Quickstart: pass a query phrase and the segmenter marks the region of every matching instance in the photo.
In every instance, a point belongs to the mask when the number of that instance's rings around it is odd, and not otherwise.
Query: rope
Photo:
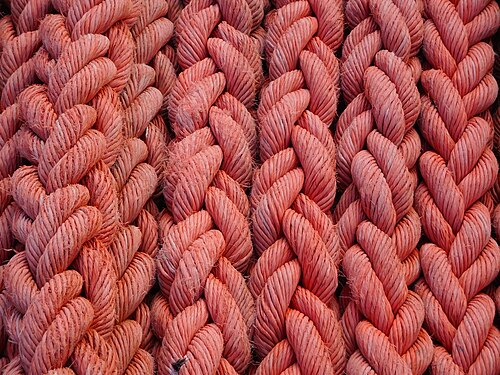
[[[131,30],[131,37],[134,41],[134,63],[131,68],[131,74],[120,98],[124,111],[124,125],[125,143],[115,163],[111,168],[111,172],[115,178],[118,190],[120,222],[122,226],[110,249],[116,262],[115,266],[118,276],[117,322],[121,323],[114,329],[118,336],[112,340],[117,345],[121,345],[124,335],[131,344],[126,348],[117,348],[123,362],[119,364],[120,373],[139,371],[138,373],[153,373],[153,364],[151,354],[146,349],[152,350],[152,334],[149,321],[149,309],[143,301],[153,284],[155,273],[154,257],[158,250],[158,224],[154,215],[157,209],[151,199],[157,187],[163,161],[161,151],[166,149],[165,125],[159,113],[163,102],[163,93],[155,87],[156,77],[155,69],[148,65],[158,53],[162,59],[160,48],[168,42],[173,32],[173,24],[163,16],[167,13],[166,4],[159,1],[141,5],[137,20]],[[163,58],[158,67],[163,70],[168,61]],[[161,87],[168,89],[168,82],[160,81]],[[174,78],[166,76],[172,83]],[[134,317],[136,321],[126,320]]]
[[[165,171],[164,196],[174,224],[169,229],[167,223],[162,229],[164,233],[163,246],[158,255],[158,279],[162,295],[154,300],[155,307],[171,311],[155,323],[155,330],[163,340],[158,356],[158,374],[191,373],[244,373],[251,361],[250,336],[254,318],[253,301],[242,274],[247,271],[252,253],[252,245],[248,221],[249,205],[245,190],[250,184],[252,179],[256,126],[251,114],[262,75],[260,57],[251,33],[260,23],[263,16],[263,4],[260,0],[238,1],[233,2],[204,0],[192,0],[181,12],[176,22],[177,61],[182,70],[170,95],[169,112],[170,125],[176,136],[169,149],[169,162]]]
[[[420,74],[419,62],[415,57],[422,40],[423,25],[417,3],[380,0],[371,0],[363,7],[358,7],[356,2],[350,0],[346,5],[346,17],[352,29],[344,44],[342,89],[348,105],[338,122],[337,133],[339,176],[340,185],[344,192],[335,211],[341,245],[344,253],[343,265],[350,289],[342,291],[350,302],[344,307],[342,322],[349,357],[347,373],[375,372],[382,374],[423,374],[432,359],[432,341],[422,327],[424,312],[422,299],[407,287],[419,276],[417,244],[420,238],[420,224],[418,215],[412,207],[417,180],[414,167],[420,152],[420,139],[414,128],[420,109],[419,94],[415,84]],[[379,350],[370,350],[376,344]]]
[[[15,244],[10,228],[14,209],[12,202],[11,189],[11,177],[20,162],[19,156],[15,149],[15,139],[20,126],[19,113],[19,108],[17,104],[17,97],[28,86],[36,82],[34,56],[41,44],[38,30],[39,24],[39,19],[43,18],[50,10],[50,4],[43,0],[29,2],[21,1],[13,1],[11,5],[11,15],[3,17],[0,21],[0,51],[1,55],[0,64],[0,198],[0,265],[12,255]]]
[[[119,358],[115,357],[115,308],[117,300],[116,277],[111,256],[107,248],[115,237],[118,227],[118,199],[113,176],[109,168],[117,159],[121,144],[122,116],[117,93],[128,80],[131,61],[121,50],[132,19],[133,3],[104,1],[71,4],[54,1],[52,5],[62,14],[45,17],[40,26],[40,36],[44,48],[36,55],[35,70],[44,85],[32,85],[22,92],[18,103],[24,122],[17,149],[34,165],[18,168],[12,178],[15,183],[14,198],[19,208],[12,230],[27,249],[11,259],[6,277],[6,285],[15,308],[11,319],[23,334],[11,335],[18,341],[21,367],[28,373],[50,373],[52,369],[58,373],[116,373]],[[153,362],[150,356],[149,361],[152,373]],[[67,270],[71,264],[76,270]],[[68,362],[72,368],[64,368]]]
[[[35,60],[34,56],[41,44],[39,34],[39,20],[52,10],[48,1],[14,1],[10,2],[11,14],[0,19],[0,158],[0,316],[0,370],[9,373],[21,368],[16,344],[10,338],[8,312],[13,309],[4,283],[5,263],[14,253],[14,249],[19,250],[20,246],[16,242],[11,229],[16,206],[12,197],[12,181],[11,177],[21,160],[16,149],[16,140],[18,136],[21,122],[17,97],[27,87],[36,82],[35,65]]]
[[[255,176],[252,190],[253,224],[254,242],[259,258],[251,273],[250,288],[256,300],[256,319],[253,339],[258,357],[262,359],[256,373],[261,374],[289,372],[341,374],[345,369],[345,355],[334,292],[337,287],[337,267],[340,260],[334,226],[328,215],[335,197],[335,147],[328,128],[336,114],[338,95],[339,65],[334,53],[341,43],[343,34],[342,3],[335,0],[317,1],[281,1],[266,17],[267,34],[264,48],[269,69],[270,82],[262,92],[258,113],[260,128],[260,155],[262,163]]]
[[[491,211],[479,200],[494,185],[498,171],[498,165],[490,146],[493,135],[489,117],[481,114],[494,102],[498,87],[491,73],[494,59],[492,47],[482,40],[494,34],[500,23],[500,11],[496,2],[475,3],[472,7],[463,2],[453,3],[441,0],[433,0],[426,3],[426,16],[423,50],[430,68],[423,73],[421,80],[425,94],[422,98],[420,129],[431,149],[420,157],[421,182],[416,193],[416,207],[421,217],[423,227],[429,242],[421,247],[421,263],[424,278],[417,283],[416,289],[424,301],[426,312],[426,323],[436,342],[431,370],[436,373],[465,372],[497,373],[500,368],[500,333],[493,323],[495,308],[492,298],[479,292],[494,280],[500,268],[500,254],[497,243],[491,238]]]

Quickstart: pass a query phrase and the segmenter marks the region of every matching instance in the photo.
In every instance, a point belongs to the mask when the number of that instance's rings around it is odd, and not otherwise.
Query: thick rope
[[[252,255],[252,246],[248,218],[250,206],[245,190],[252,180],[256,127],[251,114],[262,75],[260,58],[256,43],[250,34],[261,22],[263,15],[263,2],[259,0],[219,1],[193,0],[182,10],[176,23],[177,47],[177,59],[182,71],[171,94],[169,108],[170,124],[177,138],[170,147],[169,158],[165,172],[164,196],[175,225],[164,225],[163,247],[158,255],[158,277],[162,295],[154,301],[164,309],[170,309],[172,316],[156,322],[155,330],[164,339],[158,357],[158,374],[244,373],[251,361],[250,331],[254,321],[253,301],[242,274],[246,272]]]
[[[254,243],[259,258],[251,273],[250,288],[256,300],[256,319],[253,339],[258,357],[262,360],[256,372],[260,374],[297,373],[311,374],[316,373],[341,374],[345,369],[345,354],[335,296],[338,281],[337,268],[340,259],[334,225],[328,215],[335,197],[335,147],[329,128],[336,114],[338,96],[339,64],[334,53],[342,42],[343,32],[342,2],[334,0],[313,1],[279,1],[266,18],[267,33],[265,43],[266,59],[268,63],[270,83],[262,92],[258,113],[260,128],[260,156],[263,163],[255,175],[252,193]]]
[[[137,362],[137,356],[144,357],[144,350],[153,353],[153,335],[151,329],[149,306],[142,302],[149,291],[154,280],[155,270],[154,258],[158,250],[158,209],[151,199],[157,188],[159,179],[163,172],[167,138],[165,123],[159,114],[166,94],[172,86],[175,79],[175,73],[169,61],[160,50],[169,40],[173,33],[173,23],[164,17],[167,12],[166,3],[160,1],[152,2],[141,4],[138,19],[130,31],[135,43],[134,62],[129,80],[121,96],[124,112],[126,142],[112,170],[116,180],[119,192],[121,221],[122,227],[116,242],[111,246],[116,259],[121,259],[116,265],[121,277],[118,283],[118,295],[119,301],[117,313],[119,323],[128,318],[134,318],[139,324],[142,331],[140,345],[126,371],[130,372]],[[159,77],[155,70],[161,74]],[[160,91],[158,87],[166,92]],[[148,65],[153,64],[154,68]]]
[[[421,233],[419,218],[413,208],[414,194],[417,183],[414,167],[420,152],[420,139],[414,128],[420,109],[419,94],[415,83],[420,73],[419,62],[414,58],[422,41],[423,24],[417,3],[412,1],[369,0],[360,8],[357,1],[349,1],[346,6],[346,17],[352,29],[343,47],[343,94],[349,104],[338,122],[337,131],[339,180],[344,192],[335,211],[341,245],[344,252],[343,267],[349,283],[349,302],[345,307],[342,323],[349,356],[347,372],[352,374],[372,371],[383,374],[422,374],[429,365],[432,355],[432,341],[422,326],[424,315],[423,301],[407,287],[418,277],[419,269],[417,246]],[[371,350],[372,345],[377,345],[378,351]]]
[[[21,123],[19,106],[17,100],[19,94],[27,87],[36,82],[35,63],[35,55],[41,44],[38,28],[39,22],[51,9],[50,2],[43,0],[34,1],[11,1],[10,6],[11,14],[2,18],[0,22],[0,188],[0,355],[0,372],[18,368],[20,363],[17,351],[17,343],[10,339],[8,315],[12,307],[8,294],[4,289],[5,261],[14,254],[14,249],[20,250],[21,246],[16,242],[11,230],[12,222],[16,208],[11,195],[12,191],[11,177],[20,162],[20,158],[15,146]],[[1,370],[3,366],[7,366],[5,370]]]
[[[422,98],[420,129],[431,150],[422,155],[419,164],[423,180],[416,193],[416,204],[428,242],[421,249],[421,263],[424,278],[418,282],[416,289],[424,301],[426,312],[426,323],[436,342],[431,369],[433,373],[498,373],[500,369],[500,332],[493,324],[495,305],[490,297],[479,292],[496,278],[500,267],[500,253],[497,242],[491,238],[491,218],[489,210],[480,200],[494,184],[498,174],[498,164],[490,146],[494,134],[487,117],[481,115],[495,100],[498,87],[491,73],[494,59],[492,46],[482,41],[494,34],[500,24],[500,9],[495,1],[469,3],[464,1],[428,0],[425,4],[427,19],[425,24],[423,52],[431,69],[422,73],[421,81],[425,94]]]
[[[22,116],[25,122],[18,146],[20,153],[34,165],[19,168],[12,178],[16,183],[13,195],[19,207],[15,228],[16,237],[25,245],[26,251],[18,254],[10,261],[6,283],[16,309],[12,316],[23,334],[12,335],[18,339],[21,365],[28,373],[47,373],[52,370],[81,373],[117,373],[115,336],[116,276],[107,246],[114,240],[118,224],[118,201],[114,180],[109,168],[116,158],[121,144],[122,122],[117,93],[128,79],[131,60],[127,55],[112,49],[129,48],[122,43],[133,15],[134,4],[130,2],[97,1],[83,4],[53,1],[53,7],[64,15],[47,16],[41,23],[40,32],[44,48],[37,56],[36,74],[46,84],[31,86],[23,92],[19,100]],[[67,270],[71,263],[78,272]],[[72,368],[62,369],[68,363]]]
[[[30,1],[11,1],[11,14],[2,18],[0,22],[0,155],[0,265],[12,255],[15,243],[10,229],[14,208],[12,204],[11,187],[11,182],[10,178],[19,164],[20,158],[15,149],[15,139],[20,126],[19,109],[17,102],[18,95],[27,87],[36,82],[35,63],[34,57],[41,44],[38,28],[39,22],[51,9],[50,1],[44,0],[34,0]]]

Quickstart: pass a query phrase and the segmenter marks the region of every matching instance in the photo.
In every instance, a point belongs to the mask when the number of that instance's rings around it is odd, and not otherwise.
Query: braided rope
[[[494,102],[498,87],[491,73],[494,58],[491,46],[482,40],[494,34],[500,24],[500,11],[497,2],[454,3],[444,0],[430,0],[425,3],[426,16],[423,51],[431,68],[423,73],[421,80],[425,94],[422,98],[420,129],[432,150],[423,154],[419,162],[423,180],[416,191],[416,207],[421,217],[424,230],[429,242],[421,247],[421,261],[424,278],[417,283],[416,289],[424,301],[426,312],[426,322],[437,343],[434,350],[432,372],[441,374],[453,372],[470,373],[498,373],[500,369],[500,332],[493,324],[495,306],[491,298],[479,292],[494,280],[500,268],[500,252],[497,244],[491,237],[491,218],[489,210],[481,201],[482,196],[494,185],[498,171],[498,165],[490,146],[494,134],[487,117],[480,115]]]
[[[250,333],[254,318],[253,301],[242,274],[247,270],[252,253],[252,246],[248,218],[250,206],[245,191],[252,179],[256,126],[251,114],[262,75],[259,51],[251,33],[260,23],[263,16],[263,3],[259,0],[218,1],[192,0],[181,12],[176,23],[177,47],[177,59],[182,71],[170,96],[169,111],[170,125],[177,138],[169,148],[169,159],[165,171],[164,196],[174,224],[170,227],[168,215],[163,215],[163,247],[158,255],[158,276],[161,292],[152,303],[156,307],[173,314],[155,322],[155,332],[164,339],[158,355],[158,374],[187,373],[244,373],[251,361]]]
[[[35,64],[36,74],[46,84],[29,86],[20,96],[19,104],[24,124],[18,144],[19,152],[34,165],[20,168],[14,173],[15,189],[12,194],[19,208],[13,230],[20,241],[25,244],[26,251],[16,255],[9,264],[6,285],[16,309],[11,315],[12,327],[21,327],[18,337],[21,368],[30,373],[48,373],[52,370],[62,373],[116,373],[118,362],[115,355],[118,349],[112,340],[115,336],[116,277],[111,256],[107,248],[112,243],[118,228],[118,200],[114,179],[108,167],[117,159],[122,131],[121,110],[117,92],[128,79],[131,59],[119,51],[126,39],[133,12],[134,3],[106,1],[80,3],[53,2],[53,6],[64,15],[47,16],[41,23],[40,34],[44,49],[39,52]],[[71,357],[71,369],[63,368]],[[71,263],[78,272],[67,270]],[[152,357],[148,365],[153,370]]]
[[[111,169],[117,183],[120,203],[119,208],[122,226],[111,248],[117,262],[116,267],[119,276],[118,287],[117,321],[123,323],[116,327],[120,335],[136,335],[140,328],[139,340],[134,336],[134,345],[129,347],[133,351],[128,353],[120,352],[128,360],[120,364],[124,372],[137,371],[145,366],[141,361],[145,357],[145,349],[152,350],[152,334],[149,321],[149,308],[142,302],[152,286],[155,271],[154,258],[158,250],[158,225],[154,213],[158,210],[150,199],[158,186],[158,178],[162,172],[162,150],[166,149],[166,132],[165,125],[159,113],[164,99],[163,93],[154,86],[156,78],[155,70],[147,64],[158,54],[162,59],[160,48],[167,43],[173,32],[173,25],[169,20],[163,17],[167,11],[165,2],[150,2],[141,6],[138,18],[130,32],[135,42],[134,62],[129,79],[121,95],[121,101],[124,108],[125,135],[126,141],[115,163]],[[160,81],[162,89],[176,78],[173,72],[173,78],[164,73],[167,82]],[[161,69],[169,68],[164,58],[159,65]],[[133,316],[139,325],[132,325],[130,321],[124,320]],[[148,366],[146,373],[150,373],[154,370]]]
[[[0,21],[0,42],[1,46],[0,71],[0,203],[0,265],[8,258],[14,246],[14,240],[10,229],[13,212],[10,177],[14,172],[19,163],[19,156],[15,149],[15,138],[20,127],[19,110],[17,103],[17,97],[28,86],[36,82],[34,56],[41,44],[38,30],[39,22],[50,10],[50,2],[46,0],[34,0],[30,1],[11,1],[11,15],[3,17]]]
[[[334,0],[312,1],[277,1],[276,8],[266,16],[267,35],[264,48],[269,68],[270,83],[262,92],[258,113],[260,128],[260,156],[263,163],[256,173],[252,190],[253,224],[254,242],[259,258],[251,273],[250,288],[256,300],[256,323],[253,337],[257,354],[262,360],[256,372],[260,374],[295,373],[343,373],[345,365],[345,355],[334,292],[337,287],[337,267],[340,260],[334,226],[328,215],[335,197],[335,148],[329,128],[336,114],[338,95],[339,65],[334,53],[342,42],[343,30],[342,2]]]
[[[348,105],[338,121],[337,131],[339,182],[344,192],[335,211],[342,251],[345,252],[343,265],[349,284],[350,301],[344,308],[342,324],[349,357],[347,373],[373,372],[379,373],[422,374],[429,365],[432,355],[432,341],[422,326],[424,318],[424,306],[419,296],[407,288],[418,276],[420,267],[416,247],[421,233],[419,218],[412,206],[417,179],[414,167],[420,152],[420,139],[414,128],[420,109],[419,94],[415,84],[420,74],[419,62],[415,57],[422,40],[423,25],[417,3],[413,1],[370,0],[362,4],[350,0],[346,5],[346,17],[352,29],[343,47],[343,68],[342,89]],[[371,350],[371,345],[377,345],[378,351]]]
[[[16,343],[10,339],[8,313],[13,308],[4,284],[5,261],[12,256],[14,248],[20,249],[20,245],[16,243],[11,230],[13,217],[16,207],[11,194],[12,190],[11,177],[20,161],[15,145],[21,122],[17,97],[28,86],[36,82],[34,55],[41,45],[38,29],[40,20],[51,10],[50,2],[45,0],[25,1],[14,0],[10,3],[11,14],[0,19],[0,169],[0,354],[0,372],[7,373],[12,369],[18,368],[20,363]]]

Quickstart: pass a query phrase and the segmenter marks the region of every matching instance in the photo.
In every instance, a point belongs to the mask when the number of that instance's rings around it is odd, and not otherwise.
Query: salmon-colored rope
[[[345,307],[342,322],[349,356],[347,372],[353,374],[372,371],[383,374],[422,374],[429,365],[432,355],[432,341],[422,327],[424,312],[422,299],[407,287],[419,276],[418,254],[416,247],[420,237],[420,224],[418,215],[412,207],[417,180],[414,167],[420,152],[420,139],[414,127],[420,108],[419,94],[415,83],[420,75],[419,62],[415,57],[422,40],[423,24],[417,3],[413,1],[370,0],[365,2],[349,1],[346,6],[346,18],[352,29],[343,47],[342,82],[343,93],[348,105],[339,120],[337,130],[339,181],[344,191],[335,212],[341,245],[344,252],[343,267],[348,280],[350,301]],[[376,352],[371,349],[374,344],[379,348]]]
[[[124,108],[125,132],[126,142],[112,170],[118,185],[122,228],[116,242],[112,248],[116,259],[121,259],[116,263],[121,277],[118,283],[118,295],[119,301],[117,313],[119,323],[132,316],[140,326],[141,332],[139,341],[134,337],[135,342],[134,351],[124,355],[131,360],[124,363],[124,372],[137,371],[142,367],[141,373],[152,373],[153,368],[140,361],[150,356],[143,351],[152,352],[154,343],[151,328],[149,307],[142,302],[152,285],[155,273],[154,258],[158,250],[158,209],[152,200],[163,170],[166,147],[166,131],[165,124],[159,113],[165,97],[173,84],[175,77],[172,65],[160,50],[169,40],[173,32],[173,23],[164,17],[167,12],[167,4],[158,0],[141,4],[139,15],[131,31],[135,44],[134,61],[129,79],[121,96],[121,101]],[[124,330],[125,326],[121,325],[119,330],[137,334],[137,328]],[[158,78],[155,70],[162,74]],[[155,68],[147,64],[154,64]]]
[[[0,264],[13,254],[14,240],[10,228],[14,208],[11,203],[11,177],[19,163],[19,156],[15,149],[15,138],[20,127],[19,110],[17,103],[17,97],[28,86],[36,82],[35,65],[34,56],[41,44],[38,30],[39,22],[51,9],[49,1],[43,0],[34,1],[11,1],[11,14],[2,18],[0,24],[0,158]]]
[[[193,0],[182,10],[176,23],[177,47],[177,61],[182,69],[170,98],[169,111],[170,125],[176,136],[170,150],[165,175],[164,197],[174,223],[173,227],[164,226],[163,247],[158,255],[158,277],[162,294],[154,301],[164,309],[170,309],[173,318],[157,322],[155,330],[164,338],[158,357],[158,374],[244,373],[251,360],[250,332],[254,319],[253,302],[242,275],[247,269],[253,252],[248,221],[249,205],[245,190],[252,180],[256,126],[250,111],[254,105],[261,75],[261,63],[257,45],[250,34],[260,23],[263,16],[263,2],[259,0],[220,1],[204,0]]]
[[[481,114],[494,102],[498,88],[491,72],[494,59],[492,46],[482,41],[494,34],[500,24],[500,11],[497,3],[492,1],[468,3],[464,1],[428,0],[425,4],[427,19],[425,25],[423,51],[430,68],[423,73],[421,81],[425,94],[422,98],[420,129],[431,150],[422,155],[419,164],[423,180],[416,193],[416,204],[428,242],[420,248],[423,277],[415,287],[425,303],[427,325],[436,342],[431,372],[438,374],[453,373],[498,373],[500,369],[500,332],[493,324],[495,305],[489,296],[479,292],[497,277],[500,266],[500,253],[497,242],[491,238],[491,218],[489,210],[481,201],[482,196],[494,185],[498,171],[498,164],[490,146],[493,135],[489,117]]]
[[[21,368],[17,348],[17,342],[11,339],[8,312],[13,308],[4,283],[5,261],[14,254],[14,249],[20,249],[20,245],[16,242],[11,230],[16,205],[13,203],[11,177],[20,161],[19,154],[16,150],[16,140],[18,136],[21,123],[20,110],[17,100],[19,94],[27,87],[36,82],[35,65],[35,60],[34,56],[41,44],[38,28],[39,22],[51,9],[50,2],[45,0],[27,1],[14,1],[10,2],[11,14],[0,19],[0,168],[0,372],[7,373]]]
[[[26,251],[15,256],[10,263],[6,277],[6,285],[16,309],[12,314],[12,322],[21,327],[17,335],[11,330],[19,345],[20,363],[25,371],[31,373],[47,373],[52,370],[80,373],[117,373],[115,336],[116,276],[107,246],[113,241],[118,225],[118,197],[109,165],[113,163],[121,142],[113,139],[122,133],[121,111],[117,94],[131,62],[128,58],[112,61],[113,48],[121,48],[122,44],[116,42],[126,35],[135,5],[130,2],[115,3],[107,0],[84,3],[53,2],[54,8],[63,14],[46,17],[39,26],[43,49],[37,54],[36,74],[45,84],[29,86],[20,96],[19,103],[24,125],[18,145],[21,154],[34,164],[17,170],[13,177],[15,183],[14,198],[19,207],[13,228],[17,238],[25,245]],[[72,264],[78,272],[66,269]],[[71,369],[60,369],[71,363]],[[152,372],[152,358],[148,359]]]
[[[266,18],[265,52],[268,65],[270,82],[262,92],[258,113],[260,128],[260,156],[263,164],[256,173],[252,190],[254,244],[259,258],[251,273],[250,288],[256,300],[256,319],[253,339],[258,357],[262,360],[256,372],[260,374],[299,373],[308,374],[342,374],[345,366],[345,354],[335,296],[338,281],[337,268],[340,259],[335,229],[328,214],[335,198],[335,148],[329,128],[336,114],[338,96],[339,64],[334,53],[342,42],[343,30],[342,2],[334,0],[314,1],[279,1]]]

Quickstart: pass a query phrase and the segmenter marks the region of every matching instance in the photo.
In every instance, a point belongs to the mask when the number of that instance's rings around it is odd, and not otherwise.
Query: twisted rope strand
[[[157,321],[156,330],[164,340],[158,356],[158,370],[160,374],[180,373],[185,374],[225,374],[244,373],[251,361],[250,336],[254,318],[253,302],[242,274],[247,271],[252,253],[252,246],[248,218],[250,206],[245,191],[252,179],[256,126],[251,114],[262,74],[258,49],[250,33],[260,24],[263,14],[263,3],[259,0],[242,0],[233,2],[193,0],[182,10],[176,23],[177,47],[177,60],[182,70],[170,96],[169,119],[176,138],[170,148],[164,183],[164,195],[174,226],[165,214],[163,246],[158,255],[158,278],[162,294],[153,301],[157,308],[170,310],[173,315]]]
[[[15,209],[12,204],[11,187],[11,177],[20,162],[19,156],[15,148],[15,141],[20,127],[19,110],[17,103],[17,97],[28,86],[36,82],[35,65],[35,55],[41,44],[38,28],[39,22],[51,9],[49,1],[39,0],[35,1],[11,1],[11,14],[0,19],[0,42],[1,46],[0,75],[0,209],[0,264],[9,258],[14,247],[14,239],[11,232],[12,216]]]
[[[494,184],[498,173],[498,164],[490,146],[493,134],[488,115],[481,115],[494,102],[498,87],[491,73],[494,58],[492,46],[482,41],[494,34],[500,24],[500,11],[496,1],[471,4],[461,1],[454,3],[442,0],[432,0],[425,3],[426,19],[423,50],[430,67],[422,75],[423,90],[420,129],[431,149],[422,155],[419,163],[423,179],[416,192],[416,207],[421,217],[424,230],[429,242],[421,247],[422,278],[415,287],[425,303],[426,322],[436,341],[431,371],[437,374],[454,372],[467,373],[498,373],[500,369],[500,332],[493,324],[495,309],[493,299],[480,291],[495,279],[500,268],[500,253],[497,242],[491,238],[491,214],[481,199]]]
[[[253,224],[254,242],[259,258],[251,273],[250,288],[256,300],[256,323],[253,337],[257,354],[262,361],[257,369],[256,374],[303,373],[343,373],[345,366],[345,354],[334,293],[337,286],[337,267],[340,260],[335,228],[328,215],[335,196],[335,148],[329,128],[336,114],[338,95],[339,65],[334,53],[342,41],[343,27],[342,3],[334,0],[314,1],[279,1],[266,18],[267,33],[264,48],[269,68],[270,83],[262,92],[258,113],[260,128],[260,156],[263,163],[256,173],[252,190]]]

